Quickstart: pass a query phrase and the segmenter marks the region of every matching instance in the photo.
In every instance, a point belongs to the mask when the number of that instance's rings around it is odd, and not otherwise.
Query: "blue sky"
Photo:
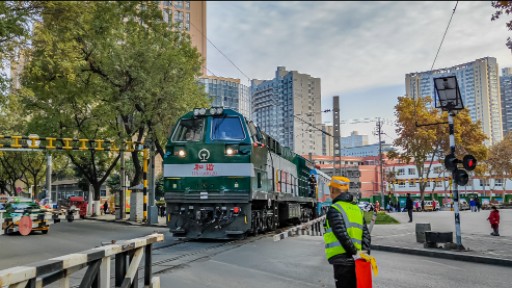
[[[397,102],[397,97],[405,95],[405,73],[429,71],[455,5],[457,1],[433,2],[398,1],[394,2],[296,1],[239,1],[235,2],[207,1],[207,15],[208,39],[215,44],[218,50],[209,43],[207,57],[209,74],[226,77],[239,78],[248,85],[248,79],[272,79],[278,66],[320,78],[322,89],[322,109],[332,109],[332,97],[339,94],[341,119],[348,123],[358,119],[380,117],[390,121],[394,120],[394,107]],[[487,56],[497,58],[500,68],[512,66],[512,55],[505,45],[507,37],[512,36],[512,32],[508,31],[504,23],[511,18],[506,16],[496,21],[490,20],[494,10],[489,1],[472,2],[460,1],[433,69],[453,66]],[[342,124],[341,129],[342,136],[348,136],[353,129],[368,135],[371,143],[378,139],[371,134],[375,127],[374,122],[361,124]],[[386,134],[383,139],[389,143],[396,137],[393,126],[386,123],[383,128]],[[323,122],[331,122],[333,116],[329,113],[324,113]],[[243,74],[218,51],[224,54],[239,67]]]

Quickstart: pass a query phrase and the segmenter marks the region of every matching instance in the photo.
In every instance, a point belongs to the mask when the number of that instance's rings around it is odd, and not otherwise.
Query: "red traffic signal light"
[[[477,161],[475,157],[471,155],[465,155],[463,159],[462,163],[465,169],[471,171],[475,169],[477,164]]]
[[[460,186],[464,186],[468,183],[469,177],[466,171],[464,170],[456,170],[454,173],[455,182]]]

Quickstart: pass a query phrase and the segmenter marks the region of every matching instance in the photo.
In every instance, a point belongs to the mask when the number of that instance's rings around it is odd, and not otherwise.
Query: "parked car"
[[[435,202],[435,210],[433,206],[433,201],[431,200],[425,200],[424,203],[424,211],[436,211],[440,210],[440,205],[438,201],[436,199]]]
[[[375,210],[374,209],[373,204],[369,202],[363,201],[364,202],[360,202],[357,204],[360,209],[366,212],[371,211]]]

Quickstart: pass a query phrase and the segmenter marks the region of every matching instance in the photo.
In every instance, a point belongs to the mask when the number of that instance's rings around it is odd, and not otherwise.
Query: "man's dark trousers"
[[[348,264],[341,265],[335,264],[333,265],[334,269],[334,276],[336,287],[337,288],[356,288],[356,280],[355,267],[355,263],[350,264],[352,265]]]
[[[407,210],[409,218],[409,222],[412,222],[412,216],[413,210],[411,209],[409,209]]]

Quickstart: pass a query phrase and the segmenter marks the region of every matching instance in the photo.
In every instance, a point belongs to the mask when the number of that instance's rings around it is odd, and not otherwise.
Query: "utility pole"
[[[382,145],[381,136],[381,135],[385,133],[382,131],[382,123],[380,118],[378,118],[376,129],[376,134],[378,135],[379,147],[379,169],[381,188],[381,205],[385,205],[384,200],[384,191],[385,189],[384,184],[383,163]]]
[[[333,175],[342,175],[341,170],[341,156],[340,129],[339,96],[333,96],[333,130],[334,128],[333,135],[334,135],[333,140],[333,158],[334,156],[333,163]],[[336,168],[338,165],[340,168],[339,173],[337,173]]]

